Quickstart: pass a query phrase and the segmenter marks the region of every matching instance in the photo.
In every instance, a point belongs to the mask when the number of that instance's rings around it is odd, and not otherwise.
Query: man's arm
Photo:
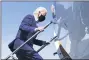
[[[45,44],[49,44],[49,42],[44,41],[36,39],[34,39],[33,42],[33,44],[40,46],[44,45]]]
[[[23,19],[23,22],[22,20],[21,24],[19,28],[28,32],[34,32],[36,27],[33,27],[31,26],[32,22],[32,18],[33,20],[32,16],[28,15]]]

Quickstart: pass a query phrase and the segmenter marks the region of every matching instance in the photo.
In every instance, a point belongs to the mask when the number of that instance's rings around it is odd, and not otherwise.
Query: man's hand
[[[47,42],[45,43],[48,45],[51,43]]]
[[[55,13],[55,8],[53,4],[51,7],[51,11],[54,15]]]
[[[45,45],[47,45],[51,44],[49,42],[43,41],[43,45],[47,44]]]
[[[39,27],[34,29],[36,30],[34,31],[39,31],[37,30],[42,31],[44,30],[44,27]]]
[[[89,34],[89,27],[87,30],[87,34]]]
[[[57,53],[58,52],[54,52],[53,55],[55,56]]]
[[[52,17],[55,18],[56,16],[55,10],[55,6],[53,4],[51,7]]]

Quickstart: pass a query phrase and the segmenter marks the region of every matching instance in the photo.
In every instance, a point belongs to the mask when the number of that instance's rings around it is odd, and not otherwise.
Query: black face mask
[[[38,21],[41,22],[45,20],[45,16],[41,15],[42,16],[38,17]]]

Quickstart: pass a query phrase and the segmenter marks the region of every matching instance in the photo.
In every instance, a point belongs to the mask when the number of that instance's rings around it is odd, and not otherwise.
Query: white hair
[[[47,14],[47,9],[43,7],[39,7],[32,13],[34,14],[38,14],[39,12],[40,11],[46,10],[45,11]]]

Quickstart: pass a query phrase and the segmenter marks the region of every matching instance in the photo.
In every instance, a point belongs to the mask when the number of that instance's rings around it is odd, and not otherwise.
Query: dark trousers
[[[20,49],[16,54],[16,55],[18,59],[19,60],[43,60],[41,56],[36,52],[34,50],[33,52],[22,50]]]
[[[27,44],[25,44],[21,49],[16,52],[16,57],[17,55],[18,60],[43,60],[43,59],[33,48],[33,47]],[[18,39],[16,40],[14,45],[17,45],[18,47],[24,42],[22,40]]]

